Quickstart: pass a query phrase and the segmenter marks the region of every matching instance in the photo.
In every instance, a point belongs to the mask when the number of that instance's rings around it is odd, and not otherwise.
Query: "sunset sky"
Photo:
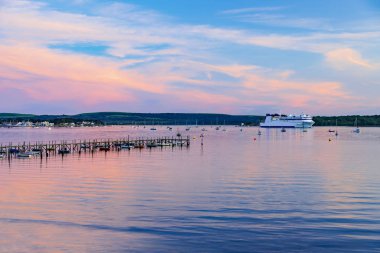
[[[146,0],[118,1],[83,0],[52,0],[48,1],[0,0],[0,112],[11,112],[45,114],[69,114],[100,111],[149,112],[209,112],[235,114],[264,114],[268,112],[295,113],[305,112],[315,115],[380,114],[380,1],[350,0],[287,1],[239,0]]]

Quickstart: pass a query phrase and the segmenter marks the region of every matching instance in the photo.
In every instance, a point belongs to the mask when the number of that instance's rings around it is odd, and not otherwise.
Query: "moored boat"
[[[63,154],[61,155],[65,154],[69,154],[70,152],[71,151],[66,148],[58,150],[58,154]]]
[[[13,154],[17,154],[20,153],[20,150],[14,148],[10,148],[9,151],[9,153]]]
[[[151,143],[147,143],[146,146],[149,148],[157,147],[158,146],[157,143],[153,142],[149,142]]]
[[[18,153],[16,156],[16,157],[21,159],[24,158],[30,158],[34,156],[28,152],[24,152],[26,153]]]
[[[356,128],[352,131],[355,133],[360,133],[360,130],[358,126],[358,121],[356,117],[354,125],[355,127]]]
[[[122,149],[133,149],[134,147],[134,145],[128,144],[124,144],[119,147]]]

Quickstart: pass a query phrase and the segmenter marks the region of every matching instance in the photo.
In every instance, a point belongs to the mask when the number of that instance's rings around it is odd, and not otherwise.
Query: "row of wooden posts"
[[[44,155],[49,156],[49,154],[65,154],[79,152],[87,152],[104,151],[119,150],[123,148],[150,148],[168,146],[182,146],[188,147],[190,144],[190,139],[189,135],[185,138],[181,137],[169,137],[147,138],[130,138],[129,136],[125,138],[111,139],[74,140],[72,141],[58,141],[36,142],[26,142],[15,144],[11,143],[7,144],[0,144],[0,156],[4,158],[5,156],[10,157],[31,152],[39,153],[42,157]]]

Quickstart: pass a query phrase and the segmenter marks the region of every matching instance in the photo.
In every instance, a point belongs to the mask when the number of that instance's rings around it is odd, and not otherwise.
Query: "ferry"
[[[261,123],[260,122],[260,127],[267,128],[311,128],[315,122],[312,120],[312,116],[304,114],[298,115],[293,115],[267,114],[265,120],[265,122]]]

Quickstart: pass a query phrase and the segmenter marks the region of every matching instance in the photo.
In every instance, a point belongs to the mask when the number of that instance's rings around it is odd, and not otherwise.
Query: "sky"
[[[305,113],[316,115],[380,114],[380,1],[358,0],[278,1],[264,0],[138,0],[123,1],[93,0],[47,0],[43,1],[13,0],[0,0],[0,112],[47,114],[72,114],[84,112],[111,111],[136,112],[202,112],[261,115],[267,113]]]

